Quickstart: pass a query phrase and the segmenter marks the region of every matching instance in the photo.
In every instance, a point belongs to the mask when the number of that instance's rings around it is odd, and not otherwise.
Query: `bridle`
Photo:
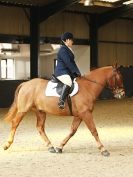
[[[120,78],[121,79],[122,79],[119,71],[118,68],[113,68],[113,74],[111,78],[107,81],[107,85],[109,89],[111,89],[113,93],[115,98],[120,99],[125,96],[125,90],[122,84],[122,86],[119,86],[119,84],[116,77],[118,77],[116,75],[118,74]],[[114,83],[112,87],[111,87],[109,83],[110,83],[110,79],[112,81],[113,79],[113,83]]]
[[[119,84],[117,80],[117,73],[119,76],[121,80],[121,76],[119,71],[118,68],[113,68],[113,73],[112,77],[108,79],[106,83],[106,87],[112,90],[113,91],[117,89],[123,89],[124,90],[123,86],[119,86]],[[111,86],[110,85],[111,82],[115,83]]]
[[[114,90],[118,88],[119,88],[118,83],[116,77],[116,72],[118,74],[119,71],[115,68],[113,68],[113,73],[112,77],[108,79],[106,83],[106,87],[112,90]],[[110,85],[111,82],[115,83],[111,86]]]

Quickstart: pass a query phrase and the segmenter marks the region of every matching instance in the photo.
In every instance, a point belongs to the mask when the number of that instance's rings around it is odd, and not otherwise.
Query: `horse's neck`
[[[105,68],[100,68],[92,71],[88,74],[86,76],[87,79],[91,81],[89,82],[92,82],[91,87],[95,95],[95,98],[97,98],[105,86],[110,76],[111,78],[112,71],[111,67],[103,67]]]
[[[107,81],[109,76],[109,72],[105,71],[106,69],[107,71],[106,66],[105,68],[101,68],[91,71],[88,75],[87,73],[86,78],[88,78],[88,79],[97,83],[103,86],[104,87]]]

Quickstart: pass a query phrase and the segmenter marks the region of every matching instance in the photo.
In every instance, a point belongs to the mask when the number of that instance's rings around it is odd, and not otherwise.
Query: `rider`
[[[72,49],[73,41],[73,34],[69,32],[65,32],[61,37],[61,41],[62,45],[57,55],[57,65],[55,69],[54,75],[64,84],[63,87],[61,95],[59,99],[59,103],[58,104],[59,108],[64,109],[65,105],[65,101],[69,93],[70,89],[72,85],[72,82],[74,78],[82,76],[74,60],[74,53]]]

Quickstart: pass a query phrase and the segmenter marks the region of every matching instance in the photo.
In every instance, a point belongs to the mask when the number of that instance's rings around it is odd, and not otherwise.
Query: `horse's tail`
[[[21,83],[17,88],[15,92],[14,100],[9,110],[4,119],[5,121],[9,122],[13,121],[12,120],[15,116],[17,112],[17,99],[19,91],[22,85]]]

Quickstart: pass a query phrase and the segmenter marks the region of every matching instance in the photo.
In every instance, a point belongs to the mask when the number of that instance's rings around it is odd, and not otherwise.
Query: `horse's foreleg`
[[[69,140],[76,132],[82,120],[78,117],[74,117],[71,127],[70,132],[68,135],[61,143],[56,149],[57,154],[58,153],[62,153],[62,150],[63,148]]]
[[[97,130],[93,120],[92,113],[88,111],[85,112],[81,114],[83,115],[81,116],[83,120],[89,129],[91,133],[94,137],[96,141],[98,149],[100,150],[102,155],[107,156],[108,156],[111,154],[106,150],[105,149],[99,138]]]
[[[37,111],[36,109],[35,114],[36,112],[37,121],[37,125],[36,126],[38,130],[41,137],[46,144],[46,145],[48,148],[50,152],[55,152],[55,150],[47,136],[45,132],[45,127],[46,113],[45,113],[41,111]]]
[[[12,118],[12,125],[9,135],[7,142],[5,143],[3,148],[5,149],[3,150],[7,150],[11,145],[13,143],[16,130],[19,125],[19,124],[24,116],[25,114],[26,113],[19,112],[19,114],[18,112],[13,120]]]

